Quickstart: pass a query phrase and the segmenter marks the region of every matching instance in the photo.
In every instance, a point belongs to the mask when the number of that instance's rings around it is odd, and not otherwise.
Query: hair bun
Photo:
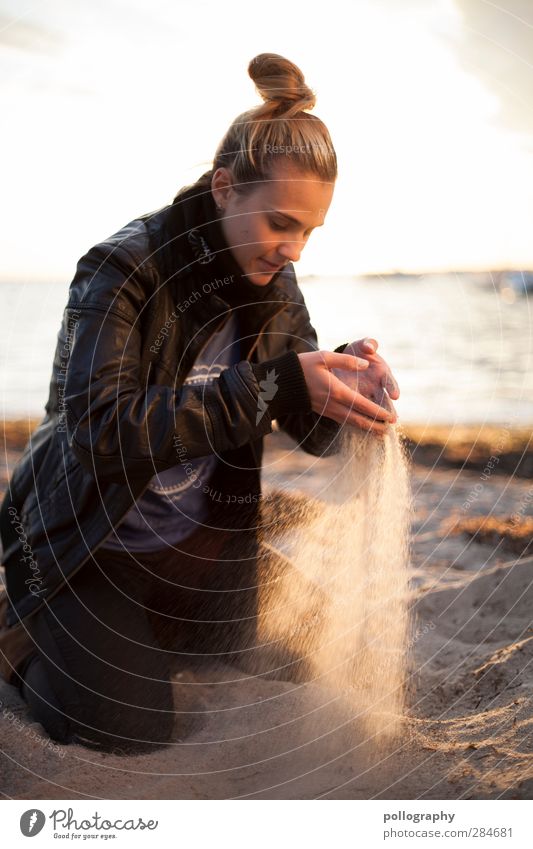
[[[304,76],[297,66],[279,54],[271,53],[262,53],[252,59],[248,67],[248,73],[254,83],[259,94],[265,102],[278,107],[280,112],[290,111],[293,115],[300,111],[313,109],[316,101],[315,95],[305,82]]]

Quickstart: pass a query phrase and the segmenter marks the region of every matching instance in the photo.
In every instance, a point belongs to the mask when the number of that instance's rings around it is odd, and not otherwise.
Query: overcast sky
[[[79,255],[135,217],[169,203],[177,190],[209,167],[216,145],[234,116],[259,102],[246,70],[250,58],[262,51],[280,52],[299,64],[317,95],[316,113],[328,124],[340,160],[339,179],[325,226],[314,234],[299,264],[299,273],[352,273],[511,266],[533,268],[533,3],[529,0],[366,0],[254,4],[246,0],[189,0],[0,0],[0,109],[3,150],[0,223],[3,236],[1,279],[71,279]]]

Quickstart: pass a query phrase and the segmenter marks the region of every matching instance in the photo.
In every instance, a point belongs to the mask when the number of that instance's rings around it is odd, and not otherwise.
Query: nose
[[[298,241],[291,241],[289,242],[284,242],[278,246],[277,251],[282,257],[288,261],[295,262],[299,260],[303,247],[303,243]]]

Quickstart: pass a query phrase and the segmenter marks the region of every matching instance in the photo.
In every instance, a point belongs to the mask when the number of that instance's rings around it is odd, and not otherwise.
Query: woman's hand
[[[397,383],[386,361],[380,356],[376,354],[378,343],[374,338],[367,337],[350,344],[344,349],[343,353],[350,353],[356,356],[363,357],[369,361],[370,367],[365,373],[365,379],[370,380],[375,384],[373,391],[369,386],[369,391],[376,392],[379,388],[386,389],[388,394],[393,400],[397,400],[400,396],[400,391]]]
[[[349,424],[374,433],[384,434],[388,423],[396,422],[396,414],[392,405],[385,407],[371,399],[376,392],[377,386],[384,379],[383,360],[372,354],[370,348],[363,344],[375,340],[363,340],[347,347],[345,353],[323,351],[302,353],[298,355],[305,377],[312,404],[312,409],[319,414],[330,418],[340,424]],[[352,353],[353,346],[362,346],[357,348],[359,353]],[[371,376],[366,379],[366,374],[371,369]],[[393,379],[385,364],[387,374]],[[346,384],[347,379],[353,388]],[[383,397],[383,388],[379,397]],[[335,372],[342,376],[341,380]]]
[[[353,389],[382,407],[390,411],[394,416],[394,422],[397,418],[396,412],[390,399],[398,400],[400,394],[398,385],[385,360],[377,354],[378,343],[374,338],[366,338],[352,343],[345,348],[343,353],[348,353],[354,356],[366,358],[370,367],[360,374],[356,375],[351,372],[343,372],[335,368],[333,372]]]

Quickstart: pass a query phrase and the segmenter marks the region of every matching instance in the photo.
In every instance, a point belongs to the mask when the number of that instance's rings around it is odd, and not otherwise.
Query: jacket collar
[[[172,204],[144,217],[149,234],[152,253],[158,266],[161,287],[167,286],[174,303],[174,312],[182,327],[184,353],[182,366],[187,374],[201,348],[232,309],[236,313],[242,335],[243,357],[251,357],[263,329],[273,317],[285,309],[292,299],[283,285],[284,271],[274,276],[269,285],[268,297],[247,305],[231,305],[224,298],[224,287],[209,285],[217,275],[215,271],[216,259],[210,259],[216,252],[208,241],[205,226],[205,214],[199,202],[206,191],[210,192],[210,182],[206,185],[202,182],[208,175],[204,175],[195,185],[180,191]],[[152,310],[157,312],[157,299],[152,300]]]
[[[202,295],[195,305],[198,312],[218,315],[234,307],[240,308],[239,299],[229,301],[224,298],[224,286],[216,287],[208,284],[216,277],[228,275],[241,276],[242,271],[232,256],[219,232],[218,222],[214,222],[214,205],[211,194],[210,181],[211,172],[207,172],[194,184],[179,191],[171,205],[165,207],[149,220],[148,224],[156,257],[160,270],[162,284],[172,284],[174,300],[183,299],[198,290]],[[262,321],[268,313],[274,314],[290,299],[283,286],[283,272],[278,272],[253,303],[253,310]],[[245,283],[246,291],[253,292],[249,283]],[[253,294],[245,298],[248,305],[253,298]]]

